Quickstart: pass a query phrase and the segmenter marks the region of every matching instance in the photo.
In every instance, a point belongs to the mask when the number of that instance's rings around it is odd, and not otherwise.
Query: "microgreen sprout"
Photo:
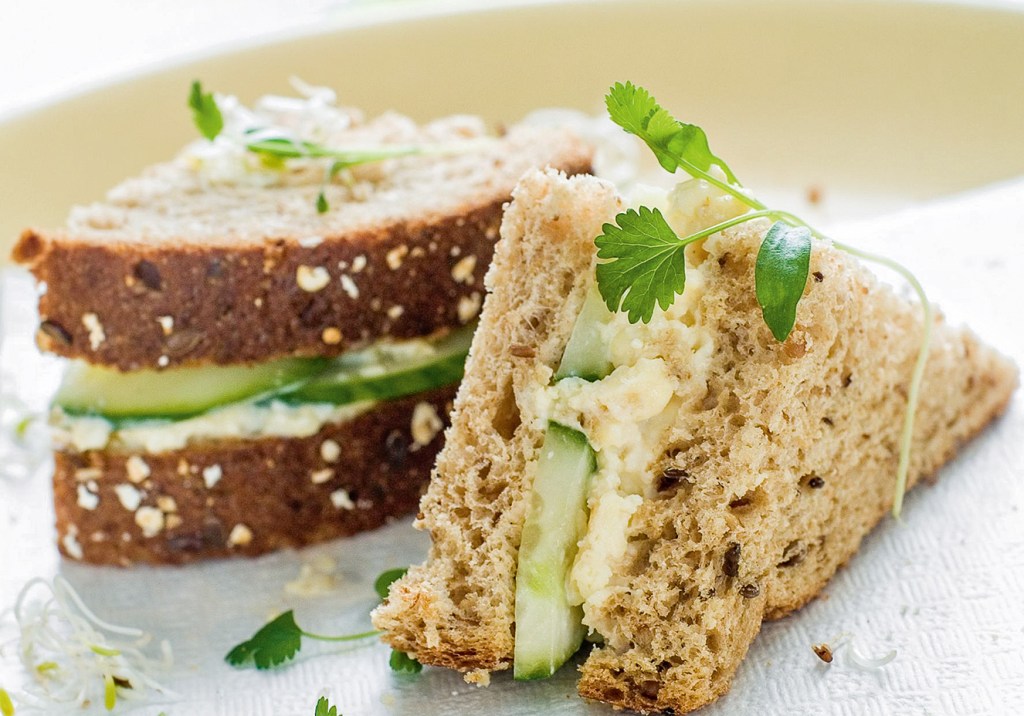
[[[773,222],[762,241],[755,265],[755,293],[764,320],[778,342],[786,341],[795,324],[797,308],[807,281],[813,239],[829,239],[792,213],[770,208],[749,194],[726,163],[711,152],[706,134],[699,127],[681,122],[658,104],[648,91],[629,82],[612,85],[605,101],[611,119],[623,129],[645,141],[665,170],[672,173],[680,169],[730,195],[747,208],[745,213],[684,237],[678,237],[657,208],[630,209],[615,217],[615,223],[606,223],[595,241],[598,248],[597,280],[599,292],[610,310],[626,312],[630,323],[650,321],[656,304],[665,310],[685,288],[685,249],[689,245],[724,230],[755,219],[768,219]],[[831,245],[852,255],[893,269],[910,284],[921,302],[924,323],[922,338],[911,378],[903,424],[892,511],[895,518],[900,516],[907,481],[914,422],[932,335],[933,309],[920,283],[909,270],[894,261],[833,240]]]
[[[64,707],[83,706],[92,701],[102,702],[107,710],[113,710],[119,699],[139,699],[149,689],[172,697],[174,693],[156,681],[151,674],[158,669],[165,669],[171,664],[171,652],[168,642],[160,643],[158,659],[147,655],[144,650],[152,641],[152,636],[138,629],[114,625],[97,617],[65,579],[58,576],[51,583],[41,579],[33,579],[22,590],[12,611],[19,629],[19,657],[24,667],[34,678],[34,683],[26,690],[25,697],[43,704],[60,704]]]

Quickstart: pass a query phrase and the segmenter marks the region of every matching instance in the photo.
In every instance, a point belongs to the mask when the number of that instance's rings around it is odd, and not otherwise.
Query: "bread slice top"
[[[324,187],[325,171],[331,160],[291,160],[281,168],[263,167],[255,154],[219,138],[212,143],[201,140],[189,146],[173,161],[154,165],[110,190],[104,201],[72,208],[64,228],[37,231],[40,240],[117,246],[231,248],[254,242],[285,240],[309,245],[372,231],[385,242],[389,225],[434,222],[447,216],[462,215],[500,199],[506,199],[518,178],[529,168],[548,166],[565,167],[589,164],[591,149],[566,129],[522,125],[513,127],[501,137],[489,136],[479,118],[455,115],[420,126],[400,114],[388,113],[364,123],[356,123],[322,138],[323,146],[347,150],[419,146],[428,149],[426,154],[387,159],[346,168]],[[14,250],[15,260],[31,262],[25,238]],[[317,198],[322,188],[328,203],[327,211],[318,211]]]
[[[813,598],[891,505],[907,385],[921,338],[921,312],[827,242],[816,242],[795,329],[787,341],[778,343],[764,324],[754,294],[754,260],[766,226],[755,221],[689,249],[688,290],[669,311],[664,334],[684,338],[673,345],[654,339],[638,346],[634,366],[657,349],[674,391],[663,412],[639,425],[642,454],[638,504],[618,526],[618,547],[590,550],[609,568],[584,601],[584,623],[604,638],[582,666],[581,695],[639,711],[692,711],[724,693],[765,616],[779,616]],[[490,289],[448,433],[418,523],[434,540],[427,562],[393,585],[389,599],[373,616],[391,644],[425,661],[471,672],[509,668],[513,654],[516,562],[534,463],[542,440],[549,383],[594,276],[594,237],[622,206],[610,186],[588,176],[568,179],[549,172],[531,174],[521,182],[503,223],[503,239],[487,280]],[[910,484],[934,472],[968,439],[1003,409],[1017,382],[1015,367],[967,331],[950,328],[938,320],[914,434]],[[615,446],[582,420],[601,461],[613,461]],[[589,537],[612,533],[592,492]],[[608,414],[632,412],[628,400],[605,404]],[[648,407],[656,396],[643,392],[635,404]]]
[[[342,147],[421,144],[456,146],[455,153],[403,157],[351,168],[327,188],[328,211],[319,214],[316,203],[324,168],[256,174],[277,183],[223,184],[194,169],[194,153],[154,167],[111,191],[107,201],[73,210],[67,226],[57,230],[27,230],[14,248],[13,258],[29,267],[46,290],[38,302],[41,320],[37,341],[43,350],[126,371],[208,363],[250,363],[285,356],[333,356],[376,339],[417,337],[464,324],[476,318],[482,299],[482,278],[492,256],[502,209],[519,177],[530,168],[550,166],[571,173],[590,171],[592,148],[567,129],[516,126],[500,137],[484,137],[479,121],[456,116],[420,127],[397,115],[387,115],[326,139]]]

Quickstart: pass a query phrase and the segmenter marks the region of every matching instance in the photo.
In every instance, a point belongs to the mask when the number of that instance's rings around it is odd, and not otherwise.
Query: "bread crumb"
[[[347,490],[343,489],[339,489],[331,493],[330,498],[332,504],[336,509],[355,510],[355,505],[351,499]]]
[[[97,314],[90,312],[83,315],[81,319],[83,326],[87,329],[90,346],[94,352],[105,342],[106,338],[105,332]]]
[[[138,455],[132,455],[126,460],[125,465],[126,473],[129,480],[133,483],[137,484],[142,482],[151,475],[151,470],[147,463]]]
[[[336,327],[328,327],[322,330],[321,339],[326,345],[339,345],[342,339],[342,332]]]
[[[367,263],[367,259],[365,255],[361,254],[353,258],[352,265],[352,273],[359,273],[366,267]]]
[[[459,283],[473,284],[473,273],[475,269],[477,260],[475,255],[468,255],[458,261],[452,268],[451,273],[453,280]]]
[[[419,402],[414,408],[411,421],[411,434],[416,445],[424,446],[430,443],[443,428],[443,423],[433,405],[427,402]]]
[[[358,299],[360,292],[352,278],[346,274],[342,274],[340,278],[340,282],[343,290],[350,298],[354,300]]]
[[[341,450],[340,445],[335,441],[331,439],[325,439],[320,446],[320,455],[323,460],[328,463],[334,463],[339,459]]]
[[[305,597],[321,595],[333,591],[338,585],[336,574],[337,565],[335,561],[326,555],[321,555],[307,563],[302,564],[297,578],[284,584],[284,592],[290,595]]]
[[[232,528],[228,538],[228,546],[245,546],[251,543],[253,536],[252,532],[245,524],[239,523]]]
[[[307,292],[316,292],[321,290],[327,286],[330,281],[330,274],[324,267],[320,266],[313,267],[306,265],[300,265],[296,272],[296,280],[298,287]]]
[[[402,245],[388,251],[385,258],[388,266],[391,270],[397,270],[402,264],[406,256],[409,252],[408,246]]]
[[[77,486],[77,505],[83,509],[91,511],[95,510],[98,505],[100,500],[98,495],[90,491],[88,487],[82,483]]]
[[[467,323],[476,317],[481,307],[482,301],[480,292],[475,292],[468,296],[464,296],[459,299],[457,310],[459,319],[463,324]]]
[[[154,507],[148,506],[144,506],[137,509],[134,518],[135,523],[141,528],[143,537],[148,538],[154,537],[162,531],[164,527],[165,521],[164,513],[160,510]]]
[[[463,678],[468,683],[474,684],[480,687],[485,687],[490,685],[491,677],[490,672],[485,669],[477,669],[465,673]]]
[[[218,463],[204,468],[202,471],[202,475],[206,489],[211,489],[221,480],[223,473],[221,466]]]
[[[310,474],[310,478],[313,484],[319,485],[330,481],[334,476],[334,470],[330,468],[323,468],[323,469],[312,471]]]
[[[127,510],[133,512],[137,510],[141,504],[142,496],[139,490],[131,484],[124,483],[115,486],[114,490],[117,497],[122,506]]]
[[[161,327],[163,334],[166,336],[170,335],[173,331],[174,325],[174,321],[173,316],[167,315],[157,317],[156,321]]]

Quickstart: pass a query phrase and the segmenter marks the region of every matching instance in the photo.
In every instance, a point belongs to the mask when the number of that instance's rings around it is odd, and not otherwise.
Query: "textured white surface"
[[[909,496],[902,524],[888,519],[866,539],[859,554],[832,581],[821,598],[789,618],[766,625],[737,676],[732,691],[704,713],[967,714],[1015,714],[1024,697],[1024,408],[1018,395],[1005,415],[941,472],[937,485],[920,488]],[[418,677],[396,676],[387,667],[388,649],[373,643],[339,647],[308,643],[296,663],[274,673],[231,669],[221,656],[278,611],[294,607],[301,625],[324,634],[363,630],[375,601],[371,581],[383,569],[421,559],[427,543],[405,523],[303,552],[279,554],[251,562],[219,562],[180,569],[121,570],[89,567],[58,560],[53,545],[52,519],[44,463],[30,479],[10,475],[0,480],[0,609],[10,605],[22,584],[31,577],[64,574],[101,616],[145,629],[173,643],[177,663],[163,679],[183,696],[181,701],[136,708],[138,714],[311,714],[318,695],[326,692],[347,716],[386,714],[521,713],[606,714],[610,709],[583,703],[574,696],[572,669],[565,669],[552,681],[518,685],[500,674],[487,689],[465,685],[457,674],[429,667]],[[1023,364],[1024,340],[1020,308],[1024,303],[1024,180],[879,220],[836,228],[835,234],[904,261],[916,272],[955,323],[967,319],[980,335]],[[54,364],[31,349],[32,295],[25,275],[5,275],[3,369],[19,393],[38,406],[55,378]],[[289,597],[283,587],[320,551],[337,559],[342,579],[334,593],[312,598]],[[16,689],[24,677],[9,642],[0,653],[0,685]],[[849,660],[850,640],[863,655],[875,658],[895,649],[897,657],[885,667],[865,672]],[[811,644],[829,642],[836,650],[835,662],[826,666],[811,653]],[[23,464],[5,435],[3,466],[13,473]],[[9,625],[0,629],[0,643],[12,637]]]

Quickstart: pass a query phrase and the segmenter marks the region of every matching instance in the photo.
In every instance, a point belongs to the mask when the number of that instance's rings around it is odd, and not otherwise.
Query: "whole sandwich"
[[[304,98],[266,97],[252,110],[230,97],[206,94],[197,82],[188,101],[203,137],[175,158],[111,189],[105,201],[73,209],[64,228],[26,230],[12,255],[33,272],[41,287],[39,347],[72,361],[54,404],[55,450],[54,493],[59,547],[67,557],[100,564],[170,563],[298,546],[367,529],[415,508],[436,453],[483,295],[482,278],[492,256],[503,206],[519,177],[530,168],[549,166],[571,173],[589,171],[592,151],[566,130],[519,126],[493,137],[475,117],[453,116],[421,125],[392,112],[368,121],[356,110],[336,106],[332,91],[301,86]]]
[[[490,672],[512,668],[517,680],[549,677],[588,640],[595,643],[582,665],[578,692],[585,697],[634,710],[688,712],[723,695],[764,619],[783,616],[814,598],[908,486],[933,473],[1004,408],[1018,381],[1015,366],[964,329],[951,328],[877,281],[846,248],[818,235],[792,215],[769,210],[744,191],[698,128],[675,121],[640,88],[618,84],[608,98],[613,119],[648,142],[668,170],[682,168],[696,177],[666,194],[646,196],[641,208],[628,208],[613,186],[594,177],[535,171],[522,180],[504,217],[501,242],[486,281],[489,290],[443,449],[417,523],[433,540],[428,560],[395,583],[373,619],[391,645],[423,662],[466,671],[468,680],[486,684]]]

